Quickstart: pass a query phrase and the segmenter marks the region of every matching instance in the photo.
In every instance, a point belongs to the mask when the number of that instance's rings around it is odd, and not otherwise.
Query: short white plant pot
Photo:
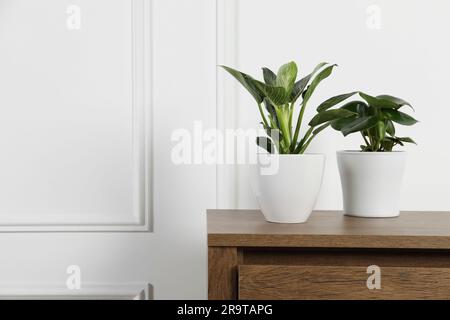
[[[251,179],[252,188],[258,202],[261,210],[267,221],[277,223],[303,223],[309,218],[316,203],[322,182],[325,163],[325,155],[320,154],[287,155],[271,154],[258,154],[258,164],[252,166]]]
[[[399,205],[401,188],[406,158],[406,152],[371,152],[349,151],[337,151],[337,158],[342,187],[343,199],[343,208],[346,215],[359,217],[380,218],[395,217],[399,216]]]

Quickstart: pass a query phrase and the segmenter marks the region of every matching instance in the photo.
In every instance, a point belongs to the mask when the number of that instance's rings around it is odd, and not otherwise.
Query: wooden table
[[[248,210],[209,210],[207,214],[208,226],[208,299],[450,299],[450,212],[403,212],[398,218],[374,219],[347,217],[338,212],[326,211],[315,211],[305,224],[276,224],[266,222],[260,211]]]

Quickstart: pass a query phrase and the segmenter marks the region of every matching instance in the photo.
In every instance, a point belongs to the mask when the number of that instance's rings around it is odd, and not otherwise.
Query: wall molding
[[[216,65],[229,65],[238,68],[238,43],[237,39],[238,21],[238,0],[216,0]],[[238,125],[237,115],[238,93],[237,95],[238,85],[224,71],[217,67],[216,80],[216,124],[217,130],[223,132],[227,129],[236,129]],[[238,177],[238,170],[237,165],[226,164],[222,165],[218,164],[216,167],[216,207],[223,209],[233,209],[238,207],[238,191],[237,187]]]
[[[133,208],[132,212],[117,216],[107,216],[93,213],[90,221],[81,221],[76,214],[39,215],[38,220],[34,215],[24,216],[20,221],[8,222],[8,216],[2,220],[7,221],[0,223],[0,232],[124,232],[133,232],[152,231],[152,195],[153,191],[152,174],[153,137],[152,130],[152,99],[151,95],[152,85],[152,55],[151,51],[152,35],[152,0],[130,0],[132,16],[131,20],[132,46],[132,100],[131,104],[133,121],[132,126],[133,177]]]
[[[78,290],[70,290],[64,285],[55,283],[51,284],[22,284],[2,285],[0,289],[0,299],[15,300],[50,300],[80,300],[144,300],[153,300],[153,285],[146,283],[88,283],[84,285]]]

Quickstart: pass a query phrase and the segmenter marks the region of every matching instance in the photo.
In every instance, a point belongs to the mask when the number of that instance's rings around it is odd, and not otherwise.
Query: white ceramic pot
[[[376,218],[395,217],[399,215],[399,201],[406,156],[406,152],[371,152],[349,151],[337,151],[337,158],[342,188],[344,213],[351,216]]]
[[[278,223],[303,223],[308,219],[315,205],[321,185],[325,162],[325,155],[320,154],[287,155],[269,154],[258,154],[258,164],[253,166],[251,181],[253,191],[264,215],[267,221]]]

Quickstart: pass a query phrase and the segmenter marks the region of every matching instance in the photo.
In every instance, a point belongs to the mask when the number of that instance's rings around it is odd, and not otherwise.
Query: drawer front
[[[239,270],[239,281],[238,286],[239,299],[355,299],[450,299],[450,268],[393,267],[381,267],[381,289],[370,289],[366,286],[369,275],[366,267],[338,266],[294,266],[272,265],[240,265]]]

